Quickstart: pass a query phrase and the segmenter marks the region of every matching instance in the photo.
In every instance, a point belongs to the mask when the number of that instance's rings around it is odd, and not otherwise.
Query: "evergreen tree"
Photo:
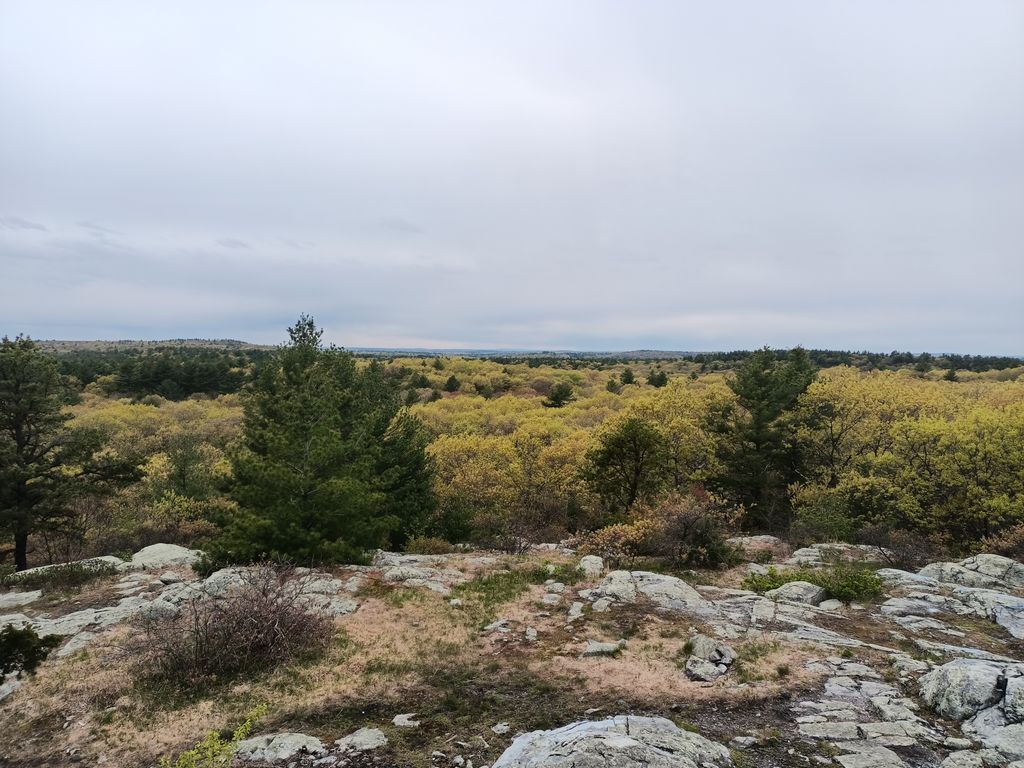
[[[724,473],[717,481],[722,490],[736,503],[746,507],[748,527],[778,529],[788,524],[788,500],[786,489],[798,476],[798,457],[787,415],[815,377],[815,371],[805,350],[799,347],[791,350],[782,361],[774,351],[766,347],[751,354],[739,367],[728,385],[736,395],[738,406],[721,427],[726,434],[722,446]]]
[[[614,514],[622,514],[639,502],[651,501],[664,489],[668,480],[668,443],[663,434],[653,425],[638,417],[628,417],[601,435],[596,446],[586,454],[583,477],[592,490],[602,501],[607,509]]]
[[[138,475],[136,465],[129,459],[117,457],[105,452],[106,438],[100,431],[69,428],[70,415],[64,408],[72,395],[59,373],[56,362],[45,356],[31,339],[20,336],[13,340],[5,337],[0,342],[0,526],[11,534],[14,540],[15,568],[21,570],[27,567],[28,537],[33,533],[58,527],[72,516],[72,504],[83,497],[109,494]]]
[[[232,457],[234,480],[232,495],[241,510],[223,523],[223,532],[210,549],[213,562],[250,562],[263,558],[292,560],[307,563],[361,560],[369,548],[400,545],[432,507],[431,474],[420,424],[399,407],[398,391],[377,361],[360,370],[352,356],[340,349],[321,347],[321,333],[311,318],[304,316],[289,330],[290,342],[279,351],[276,364],[265,366],[246,398],[242,444]]]
[[[457,377],[453,373],[447,380],[444,386],[444,390],[447,392],[452,393],[459,391],[461,383]]]
[[[575,398],[571,384],[564,382],[559,382],[552,387],[548,395],[542,402],[543,406],[549,408],[560,408],[565,406]]]
[[[666,373],[659,369],[652,369],[649,373],[647,379],[648,384],[656,388],[660,388],[666,386],[668,382],[668,377]]]
[[[630,385],[635,383],[635,376],[631,368],[625,368],[620,375],[620,380],[623,385]]]

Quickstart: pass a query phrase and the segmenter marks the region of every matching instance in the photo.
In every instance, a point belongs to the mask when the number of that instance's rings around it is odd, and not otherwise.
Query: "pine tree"
[[[72,515],[72,503],[83,497],[107,495],[138,476],[136,464],[129,458],[115,456],[105,452],[106,438],[100,431],[69,428],[70,416],[64,408],[72,395],[62,379],[55,362],[43,354],[31,339],[20,336],[13,340],[5,337],[0,342],[0,526],[10,532],[15,542],[15,566],[19,571],[27,567],[28,537],[33,533],[58,527]]]
[[[211,558],[217,562],[248,562],[265,558],[311,563],[361,560],[369,548],[399,545],[431,507],[430,470],[419,423],[399,407],[399,393],[377,361],[360,370],[351,354],[333,347],[325,349],[313,319],[303,316],[289,331],[290,343],[279,351],[276,363],[265,367],[247,395],[242,444],[232,457],[234,483],[232,494],[241,511],[224,523],[224,531],[211,548]]]
[[[743,505],[747,511],[747,524],[752,527],[779,528],[787,523],[788,505],[786,487],[797,478],[798,458],[786,416],[815,377],[815,371],[805,350],[799,347],[790,351],[782,362],[773,350],[766,347],[751,354],[739,367],[728,385],[736,395],[738,406],[727,423],[720,425],[727,434],[722,444],[723,463],[728,469],[718,482],[722,489],[735,503]]]

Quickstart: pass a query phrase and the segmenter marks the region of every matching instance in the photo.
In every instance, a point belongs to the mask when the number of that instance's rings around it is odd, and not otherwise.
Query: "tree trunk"
[[[15,571],[21,571],[27,569],[27,547],[28,533],[25,531],[15,531],[15,551],[14,555],[15,561]]]

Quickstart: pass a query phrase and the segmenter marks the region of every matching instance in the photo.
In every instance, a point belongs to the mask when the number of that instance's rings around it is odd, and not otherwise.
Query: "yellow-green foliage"
[[[434,462],[440,524],[422,533],[454,535],[451,520],[462,520],[461,536],[471,529],[481,541],[595,528],[610,523],[581,477],[586,455],[600,435],[629,417],[639,417],[660,431],[669,445],[672,488],[704,483],[712,489],[722,472],[722,429],[738,406],[722,372],[696,374],[697,364],[680,361],[657,363],[671,378],[661,389],[644,383],[654,363],[631,362],[636,382],[608,391],[608,379],[619,381],[626,365],[593,364],[578,368],[455,358],[394,358],[387,368],[421,399],[411,409],[434,438],[428,450]],[[802,483],[789,491],[798,515],[819,520],[838,513],[847,521],[837,531],[875,523],[896,524],[924,531],[947,531],[969,540],[987,536],[1024,521],[1024,380],[1016,369],[982,373],[958,372],[958,381],[943,381],[941,369],[923,375],[910,370],[865,372],[842,366],[821,371],[787,419],[803,464]],[[113,437],[112,451],[141,453],[145,477],[111,504],[99,529],[142,539],[150,535],[200,536],[208,518],[231,511],[219,492],[230,471],[226,455],[241,429],[240,396],[170,402],[153,396],[139,402],[104,398],[102,387],[92,385],[75,408],[75,425],[102,429]],[[571,384],[575,399],[562,408],[545,408],[542,401],[556,383]],[[441,391],[451,375],[461,383],[457,392]],[[82,541],[100,541],[91,532]],[[427,402],[432,390],[441,398]]]
[[[162,757],[159,762],[160,768],[225,768],[230,765],[233,754],[239,742],[247,738],[257,723],[264,715],[267,709],[266,705],[260,705],[248,713],[243,723],[236,728],[230,739],[224,740],[219,733],[212,731],[193,748],[183,753],[173,760],[167,757]]]

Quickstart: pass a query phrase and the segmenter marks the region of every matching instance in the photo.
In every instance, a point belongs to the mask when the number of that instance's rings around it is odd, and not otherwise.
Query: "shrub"
[[[249,712],[242,724],[237,727],[228,740],[223,739],[219,733],[212,731],[193,748],[183,753],[173,760],[163,756],[159,762],[159,768],[228,768],[238,744],[249,736],[253,728],[266,712],[266,705],[260,705]]]
[[[1000,555],[1020,561],[1024,560],[1024,524],[1019,524],[1008,528],[997,535],[987,537],[981,540],[976,548],[978,553],[987,553]]]
[[[789,539],[795,546],[803,546],[814,543],[827,542],[849,541],[854,534],[855,524],[840,503],[833,498],[824,496],[814,500],[810,505],[797,508],[789,533]]]
[[[773,568],[769,569],[767,574],[749,574],[743,582],[744,587],[760,594],[794,581],[805,581],[821,587],[826,590],[826,597],[847,602],[858,600],[870,600],[881,596],[883,583],[874,571],[864,568],[843,566],[830,569],[817,569],[801,568],[781,572]]]
[[[864,528],[857,532],[856,539],[860,543],[876,547],[879,559],[891,567],[911,570],[919,568],[929,563],[945,559],[950,549],[949,537],[939,534],[927,535],[907,530],[894,530],[885,525],[872,525]]]
[[[327,648],[333,633],[333,624],[329,619],[313,612],[308,606],[301,580],[289,579],[292,569],[262,565],[242,571],[243,583],[223,597],[215,599],[198,599],[185,602],[175,616],[142,618],[139,623],[142,630],[132,649],[137,657],[137,675],[141,678],[183,689],[196,688],[241,675],[264,672],[282,664],[314,657]]]
[[[611,525],[594,532],[586,537],[581,546],[581,552],[602,556],[612,568],[630,566],[639,556],[664,557],[674,566],[705,567],[712,568],[737,562],[739,553],[725,543],[726,532],[733,521],[732,515],[708,495],[699,492],[686,495],[673,493],[657,504],[638,508],[630,522]]]
[[[592,554],[602,557],[610,569],[615,569],[631,566],[637,558],[648,553],[650,539],[654,532],[655,524],[649,520],[636,520],[629,523],[619,523],[604,527],[587,535],[579,548],[580,554]]]
[[[41,638],[31,626],[19,627],[10,624],[0,632],[0,680],[12,673],[19,676],[24,672],[32,674],[60,642],[60,636],[50,636]]]
[[[444,539],[439,537],[425,536],[414,536],[408,540],[405,548],[405,552],[412,554],[432,555],[447,554],[452,553],[454,549],[453,545]]]
[[[9,587],[14,586],[30,589],[40,589],[45,592],[56,591],[70,591],[79,590],[90,582],[115,575],[117,571],[111,563],[99,560],[60,564],[23,572],[14,572],[0,576],[0,585]]]
[[[657,505],[639,510],[638,516],[653,521],[654,526],[649,543],[650,554],[667,558],[674,565],[713,568],[738,562],[740,553],[725,543],[727,531],[736,522],[733,515],[714,499],[702,491],[685,494],[673,493]]]

